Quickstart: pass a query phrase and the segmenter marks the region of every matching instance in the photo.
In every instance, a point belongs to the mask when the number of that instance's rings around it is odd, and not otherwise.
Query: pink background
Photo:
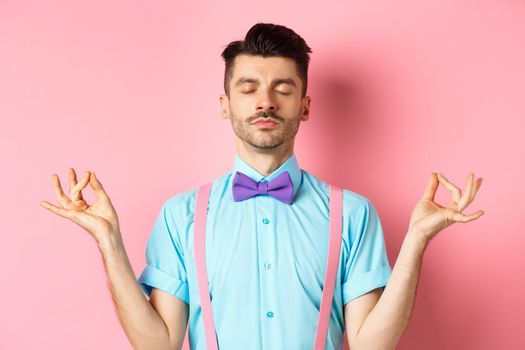
[[[67,167],[73,167],[80,173],[93,169],[109,192],[118,213],[128,254],[137,276],[145,265],[145,247],[152,225],[164,199],[229,172],[235,151],[230,123],[220,118],[219,107],[224,65],[219,55],[225,44],[241,38],[255,22],[270,22],[287,25],[302,35],[313,50],[308,93],[312,98],[311,119],[302,125],[295,147],[301,167],[328,181],[367,196],[376,205],[382,221],[391,265],[395,262],[414,205],[422,194],[431,171],[439,171],[463,189],[469,171],[485,179],[476,199],[465,213],[482,209],[487,213],[475,222],[451,226],[434,239],[426,251],[412,321],[398,349],[525,349],[523,266],[525,262],[523,224],[525,125],[525,5],[519,1],[385,1],[339,2],[269,1],[262,3],[231,1],[192,5],[175,2],[92,1],[88,2],[3,0],[0,5],[0,141],[2,197],[0,211],[2,225],[0,262],[3,285],[0,301],[0,349],[131,349],[115,313],[101,257],[94,239],[81,228],[39,206],[40,199],[56,203],[50,175],[56,172],[67,190]],[[446,204],[448,193],[440,187],[436,200]],[[94,197],[90,189],[84,194],[90,202]]]

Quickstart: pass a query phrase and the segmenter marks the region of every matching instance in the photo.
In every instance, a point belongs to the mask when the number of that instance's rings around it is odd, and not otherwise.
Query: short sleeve
[[[387,257],[382,227],[380,221],[378,214],[374,206],[368,199],[361,197],[363,199],[351,209],[348,216],[346,238],[343,234],[344,263],[342,287],[343,295],[343,305],[350,301],[375,289],[385,287],[391,274],[391,268]]]
[[[149,297],[151,293],[152,287],[162,290],[180,299],[189,304],[189,291],[187,279],[186,269],[184,261],[184,251],[181,245],[179,233],[175,224],[175,219],[170,209],[170,202],[166,201],[156,219],[146,247],[146,265],[137,281],[146,295]]]

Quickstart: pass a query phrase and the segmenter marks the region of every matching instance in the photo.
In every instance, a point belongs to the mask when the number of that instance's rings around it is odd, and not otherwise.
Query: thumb
[[[91,172],[90,174],[90,178],[89,182],[91,187],[92,187],[94,192],[97,197],[102,196],[108,197],[108,196],[104,189],[102,185],[96,176],[94,172]]]
[[[434,199],[439,183],[435,172],[432,172],[432,173],[428,181],[427,186],[423,195],[422,198],[424,200],[434,201]]]

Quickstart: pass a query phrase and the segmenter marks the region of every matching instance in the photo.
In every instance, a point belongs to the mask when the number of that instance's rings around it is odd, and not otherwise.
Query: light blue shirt
[[[329,222],[329,187],[327,183],[300,168],[295,154],[268,176],[264,177],[235,154],[233,171],[214,180],[210,192],[206,231],[206,258],[209,288],[219,348],[227,350],[264,349],[309,350],[313,348],[319,313],[328,254]],[[146,249],[146,265],[138,280],[145,294],[149,296],[152,287],[160,289],[189,304],[189,341],[191,349],[207,349],[197,286],[193,242],[193,220],[197,188],[173,196],[165,201],[153,227]],[[372,290],[386,285],[392,271],[387,258],[381,224],[375,208],[367,198],[344,188],[343,193],[343,227],[340,258],[325,349],[343,349],[344,316],[343,307],[347,302]],[[232,182],[236,171],[242,172],[257,181],[269,181],[285,171],[289,171],[294,187],[293,205],[288,205],[268,195],[260,195],[238,202],[233,201]]]

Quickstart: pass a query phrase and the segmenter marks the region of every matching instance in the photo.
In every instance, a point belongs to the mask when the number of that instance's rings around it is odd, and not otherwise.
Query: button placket
[[[275,204],[276,199],[270,196],[264,195],[255,197],[257,208],[256,212],[260,246],[259,256],[260,276],[262,286],[261,305],[261,316],[266,322],[262,330],[263,334],[271,335],[275,333],[274,327],[278,325],[274,319],[278,310],[274,309],[278,303],[275,293],[276,287],[276,277],[274,272],[275,254],[274,248],[276,236],[275,229],[273,222],[275,213]],[[263,178],[260,182],[264,182]]]

